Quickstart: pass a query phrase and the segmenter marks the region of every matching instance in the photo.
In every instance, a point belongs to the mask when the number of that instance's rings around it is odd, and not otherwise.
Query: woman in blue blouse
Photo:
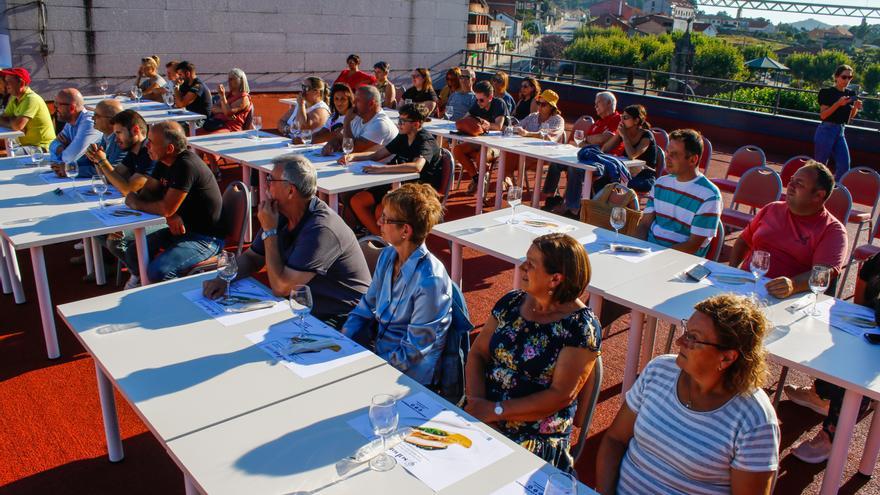
[[[556,233],[536,237],[527,253],[526,261],[522,266],[522,290],[514,290],[500,299],[469,353],[466,370],[466,410],[477,418],[494,426],[506,436],[562,470],[572,471],[571,438],[579,438],[573,420],[577,406],[577,395],[589,376],[599,352],[601,329],[595,314],[578,299],[590,281],[590,266],[586,251],[580,243],[565,234]]]
[[[354,340],[369,347],[379,356],[420,383],[431,386],[445,344],[452,313],[452,283],[442,263],[429,252],[424,242],[429,232],[440,219],[442,207],[431,185],[410,183],[390,192],[382,200],[383,212],[379,220],[381,235],[391,245],[383,250],[378,260],[371,285],[343,326],[342,332]]]

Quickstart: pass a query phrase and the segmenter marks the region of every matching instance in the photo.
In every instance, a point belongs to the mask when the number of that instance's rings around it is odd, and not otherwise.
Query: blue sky
[[[846,17],[838,16],[817,16],[809,14],[787,13],[782,13],[763,10],[755,10],[743,9],[742,17],[752,17],[750,18],[763,17],[769,19],[774,23],[783,22],[790,23],[812,18],[831,25],[857,25],[861,23],[861,18]],[[872,6],[876,7],[880,4],[880,0],[792,0],[797,2],[830,5],[865,6]],[[732,16],[736,17],[736,9],[732,9],[712,7],[702,7],[701,5],[700,9],[712,14],[716,13],[720,11],[725,11]],[[880,24],[880,20],[874,19],[869,19],[867,24]]]

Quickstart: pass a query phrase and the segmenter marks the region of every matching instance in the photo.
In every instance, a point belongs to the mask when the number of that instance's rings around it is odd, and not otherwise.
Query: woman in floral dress
[[[589,283],[590,266],[586,251],[575,239],[564,234],[547,234],[534,240],[521,269],[522,289],[509,292],[497,302],[488,321],[476,340],[468,357],[466,379],[467,411],[479,419],[492,425],[511,439],[562,470],[572,471],[573,460],[569,450],[572,438],[578,438],[578,431],[573,423],[579,391],[589,376],[599,352],[601,329],[598,319],[579,298]]]

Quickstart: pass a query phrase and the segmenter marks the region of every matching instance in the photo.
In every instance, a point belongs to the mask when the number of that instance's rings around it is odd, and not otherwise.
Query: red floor
[[[0,494],[130,494],[183,493],[182,474],[122,398],[117,399],[126,459],[115,465],[107,461],[93,364],[62,322],[55,318],[63,357],[52,362],[46,358],[28,253],[19,253],[28,303],[16,306],[11,295],[0,296],[0,388]],[[602,392],[585,452],[577,465],[581,480],[594,485],[595,452],[603,434],[620,405],[620,387],[626,343],[627,315],[615,322],[603,348],[605,375]],[[822,423],[819,416],[784,400],[779,412],[783,436],[782,464],[776,493],[818,493],[825,465],[807,465],[787,455],[789,447],[800,438],[815,433]],[[464,292],[475,323],[482,324],[495,301],[512,286],[512,267],[474,251],[465,248]],[[69,244],[45,249],[53,300],[56,305],[118,290],[112,283],[104,287],[80,281],[84,268],[71,266],[68,259],[76,253]],[[859,422],[840,493],[880,493],[880,483],[855,474],[870,419]],[[472,213],[472,200],[464,195],[463,188],[451,197],[448,219],[458,218]],[[432,252],[448,263],[449,245],[432,237],[428,242]],[[719,151],[715,171],[722,171],[729,156]],[[808,384],[808,377],[790,375],[789,383]],[[659,331],[658,345],[665,342],[665,331]],[[225,176],[238,177],[231,169]],[[778,162],[786,157],[769,157]]]

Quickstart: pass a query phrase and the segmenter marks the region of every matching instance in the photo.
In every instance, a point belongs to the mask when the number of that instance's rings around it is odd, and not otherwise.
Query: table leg
[[[149,255],[145,228],[136,228],[134,232],[136,247],[138,254],[138,266],[141,284],[143,286],[149,285],[148,273]]]
[[[500,209],[502,206],[504,180],[506,169],[505,157],[506,153],[502,151],[499,156],[498,161],[498,167],[496,187],[495,210]]]
[[[102,410],[102,414],[109,460],[113,462],[121,461],[124,457],[124,453],[119,428],[113,384],[100,368],[96,365],[96,372],[99,396]]]
[[[267,173],[261,169],[258,172],[258,179],[259,189],[256,195],[255,194],[257,203],[264,197],[268,194],[268,188]]]
[[[874,407],[875,405],[873,416],[863,454],[858,471],[863,475],[871,477],[880,451],[880,414],[877,410],[878,404],[875,400]]]
[[[484,196],[485,192],[484,187],[485,183],[484,178],[486,174],[487,162],[487,153],[488,149],[486,145],[481,145],[480,154],[480,162],[478,174],[477,189],[477,194],[475,212],[478,215],[482,213]]]
[[[532,204],[534,208],[539,208],[540,206],[542,183],[543,170],[546,164],[544,160],[538,160],[536,167],[536,173],[534,186],[532,192]],[[523,175],[527,174],[524,170]]]
[[[601,315],[602,308],[604,300],[602,296],[595,294],[591,293],[589,297],[589,306],[592,310],[598,319]]]
[[[453,282],[458,284],[461,289],[462,283],[462,245],[453,241],[451,248],[451,277]]]
[[[10,278],[6,263],[6,254],[0,251],[0,284],[2,284],[2,290],[4,294],[8,294],[12,293],[12,287]]]
[[[191,477],[185,474],[184,475],[184,481],[185,495],[200,495],[200,491],[199,491]]]
[[[106,285],[106,277],[105,270],[102,247],[99,243],[97,238],[90,238],[91,251],[93,258],[94,271],[95,275],[95,280],[97,285]]]
[[[22,304],[26,302],[21,280],[21,276],[20,269],[18,264],[16,252],[10,243],[5,239],[0,239],[0,244],[5,260],[9,278],[11,284],[15,302],[18,304]]]
[[[643,369],[642,362],[646,364],[652,359],[653,355],[656,332],[658,321],[656,317],[649,316],[647,319],[647,324],[643,332],[642,341],[641,355],[638,367],[639,370]]]
[[[194,121],[190,121],[188,126],[189,130],[189,134],[191,138],[196,136],[196,126]]]
[[[841,410],[836,429],[833,443],[820,490],[820,495],[829,495],[836,494],[839,488],[842,474],[845,466],[862,396],[857,392],[847,389],[845,393]]]
[[[329,195],[330,205],[331,209],[338,214],[339,212],[339,198],[337,193],[333,193]]]
[[[632,310],[630,317],[631,321],[628,337],[624,375],[622,386],[622,393],[626,393],[632,386],[636,378],[638,370],[642,336],[644,314],[640,311],[636,310]]]
[[[41,319],[48,357],[54,359],[60,357],[60,352],[56,332],[53,310],[42,246],[37,246],[30,249],[35,282],[37,293]]]
[[[518,264],[514,266],[514,271],[513,278],[514,276],[513,284],[513,288],[516,289],[520,289],[521,285],[521,272],[520,267],[522,266]]]
[[[94,272],[92,246],[91,238],[82,238],[83,250],[83,255],[85,263],[86,271],[86,275],[92,275]]]
[[[593,169],[585,169],[584,180],[582,188],[582,199],[589,199],[592,193],[593,175]]]

